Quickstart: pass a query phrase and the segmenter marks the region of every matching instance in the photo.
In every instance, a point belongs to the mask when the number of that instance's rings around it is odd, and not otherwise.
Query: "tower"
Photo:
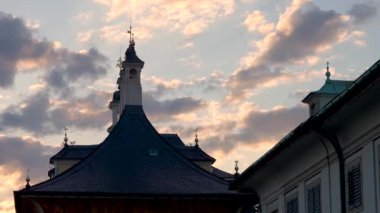
[[[120,80],[118,81],[120,90],[120,111],[121,113],[126,105],[133,105],[142,106],[142,99],[141,76],[141,72],[145,62],[141,60],[136,54],[135,47],[135,43],[133,37],[132,28],[129,29],[131,30],[127,32],[130,33],[130,39],[129,46],[125,53],[125,58],[122,64],[122,68],[120,72]]]
[[[142,96],[141,77],[141,73],[144,63],[137,55],[135,49],[135,42],[133,36],[132,28],[131,26],[128,32],[130,34],[129,45],[125,53],[124,61],[120,58],[118,61],[117,66],[120,70],[119,77],[117,81],[118,86],[118,90],[113,93],[113,98],[109,104],[109,108],[112,112],[112,124],[107,131],[110,132],[118,121],[126,105],[131,106],[142,106]]]
[[[314,91],[308,94],[302,101],[304,103],[309,105],[309,112],[310,116],[312,116],[316,114],[322,109],[331,101],[349,86],[352,82],[353,81],[335,80],[330,79],[331,74],[330,71],[329,62],[327,62],[325,77],[326,76],[325,84],[318,91]]]

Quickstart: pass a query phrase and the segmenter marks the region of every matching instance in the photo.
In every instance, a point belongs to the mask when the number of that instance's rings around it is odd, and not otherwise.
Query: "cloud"
[[[208,142],[204,144],[205,148],[214,151],[220,150],[226,153],[232,151],[235,147],[243,145],[255,146],[260,144],[269,142],[274,143],[281,139],[283,137],[291,130],[308,117],[307,108],[303,106],[298,105],[292,108],[280,107],[276,107],[270,110],[260,110],[253,108],[251,109],[240,118],[235,117],[235,122],[225,122],[207,131],[214,131],[222,134],[209,136],[203,139]]]
[[[376,5],[372,2],[368,2],[364,3],[360,3],[354,4],[350,10],[349,9],[348,13],[353,19],[354,23],[359,24],[364,22],[377,15],[377,9]]]
[[[166,118],[166,120],[176,115],[190,113],[205,107],[206,103],[199,99],[194,99],[190,97],[182,97],[173,99],[165,100],[158,100],[149,93],[143,93],[143,105],[148,115],[154,119],[162,118]]]
[[[73,126],[79,129],[102,129],[110,121],[110,114],[106,105],[108,102],[110,94],[106,93],[91,93],[84,97],[71,97],[67,100],[53,99],[47,91],[41,91],[38,93],[31,96],[16,106],[17,105],[11,105],[0,114],[0,123],[3,128],[7,130],[17,128],[37,135],[58,133],[62,130],[64,126]]]
[[[60,90],[67,91],[69,86],[74,83],[80,81],[82,85],[84,80],[86,82],[91,82],[98,79],[100,76],[104,76],[107,72],[108,62],[107,58],[96,49],[92,48],[87,51],[82,51],[77,53],[71,52],[66,52],[65,56],[60,60],[60,62],[53,66],[51,70],[46,74],[45,79],[48,85],[60,92]]]
[[[319,60],[315,57],[320,53],[329,49],[334,45],[348,40],[350,32],[353,26],[349,20],[348,16],[332,10],[321,10],[318,6],[311,2],[306,0],[295,0],[285,10],[280,16],[274,31],[266,35],[260,40],[255,43],[256,47],[255,51],[250,53],[242,59],[240,67],[229,77],[225,84],[230,90],[226,100],[230,101],[242,99],[252,94],[252,90],[258,86],[274,80],[290,75],[285,71],[287,66],[303,64],[305,60],[308,63],[314,63]]]
[[[0,12],[0,31],[2,32],[0,36],[0,87],[7,88],[13,84],[16,73],[23,71],[42,71],[46,73],[46,79],[49,85],[56,88],[63,87],[67,87],[67,85],[77,81],[81,81],[85,78],[90,80],[94,80],[101,76],[106,74],[106,70],[108,66],[106,57],[94,48],[90,48],[88,51],[74,52],[62,47],[56,42],[51,42],[46,39],[40,39],[34,36],[34,29],[30,29],[26,23],[20,18],[14,17],[12,15]]]
[[[29,170],[29,175],[32,185],[42,181],[48,179],[49,162],[49,158],[58,151],[59,148],[47,145],[45,145],[38,141],[29,137],[14,137],[0,136],[0,179],[2,180],[0,183],[0,212],[14,212],[14,207],[12,195],[12,191],[24,188],[26,183],[25,179],[27,175],[27,170]]]
[[[7,13],[0,12],[0,31],[2,32],[0,36],[0,87],[6,88],[12,85],[14,81],[15,74],[23,68],[17,68],[17,63],[24,61],[32,61],[41,66],[49,61],[55,56],[54,49],[52,44],[43,40],[38,40],[33,38],[31,30],[26,25],[22,19],[14,17]]]
[[[248,14],[248,15],[245,20],[244,23],[248,31],[253,32],[251,31],[256,31],[262,34],[266,34],[270,32],[274,29],[275,25],[274,23],[271,23],[267,21],[265,16],[261,11],[257,10],[256,10]]]
[[[233,0],[199,0],[195,1],[177,0],[162,0],[154,1],[144,0],[138,1],[112,0],[108,1],[102,0],[93,0],[95,2],[108,7],[107,20],[113,20],[125,14],[130,14],[132,10],[135,25],[142,26],[147,29],[167,29],[171,31],[179,32],[186,36],[193,36],[201,33],[211,24],[216,20],[232,13],[235,5]]]
[[[25,178],[26,170],[29,169],[31,178],[34,178],[33,183],[37,179],[41,180],[43,178],[48,179],[47,173],[49,166],[49,158],[58,151],[58,148],[56,147],[45,145],[38,141],[29,137],[22,138],[18,137],[12,137],[0,136],[0,166],[4,166],[7,170],[20,170],[24,174],[22,178]]]

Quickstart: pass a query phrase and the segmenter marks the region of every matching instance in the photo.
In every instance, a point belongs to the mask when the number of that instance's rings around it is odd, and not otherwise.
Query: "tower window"
[[[137,75],[137,71],[135,69],[131,69],[129,74],[131,75],[129,75],[130,79],[131,79],[135,78]]]

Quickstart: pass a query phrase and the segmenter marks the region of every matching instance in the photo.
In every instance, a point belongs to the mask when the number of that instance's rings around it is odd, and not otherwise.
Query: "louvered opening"
[[[362,203],[361,174],[360,162],[359,162],[350,166],[347,174],[348,194],[348,204],[349,210],[352,210],[361,207]]]
[[[311,187],[307,190],[307,212],[310,213],[320,213],[321,211],[321,206],[320,185],[319,183]]]
[[[286,206],[286,212],[289,213],[298,213],[298,198],[296,197],[293,198],[287,201]]]

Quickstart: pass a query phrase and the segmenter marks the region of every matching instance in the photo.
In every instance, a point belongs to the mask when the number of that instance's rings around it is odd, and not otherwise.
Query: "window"
[[[321,187],[320,182],[319,180],[311,184],[306,187],[306,205],[307,213],[320,213],[321,211],[321,196],[320,189]]]
[[[158,156],[158,149],[149,149],[149,155],[152,156]]]
[[[133,70],[130,70],[130,76],[129,74],[130,79],[132,79],[136,77],[137,75],[137,71],[135,69],[131,69]]]
[[[295,193],[289,196],[286,196],[286,203],[285,208],[286,206],[286,213],[298,213],[298,198],[297,193]]]
[[[348,203],[348,210],[351,211],[357,210],[361,208],[362,206],[362,187],[361,166],[361,159],[359,158],[355,160],[348,164],[346,169],[347,171],[347,187],[348,199],[347,197]]]

